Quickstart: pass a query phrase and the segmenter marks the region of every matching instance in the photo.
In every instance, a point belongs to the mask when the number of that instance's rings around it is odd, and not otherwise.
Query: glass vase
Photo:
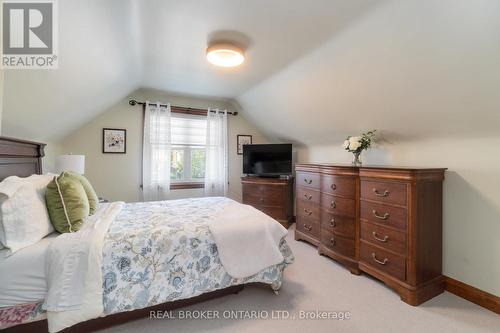
[[[352,165],[355,166],[361,166],[362,164],[361,157],[360,159],[361,152],[356,152],[352,154],[354,155],[353,156]]]

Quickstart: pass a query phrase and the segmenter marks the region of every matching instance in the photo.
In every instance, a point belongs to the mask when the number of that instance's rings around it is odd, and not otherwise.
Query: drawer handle
[[[377,211],[376,210],[372,210],[373,215],[377,218],[383,220],[387,220],[390,216],[390,214],[386,212],[383,216],[379,215]]]
[[[333,229],[334,228],[336,227],[336,223],[335,218],[332,218],[330,221],[330,225]]]
[[[376,188],[373,188],[373,191],[376,196],[382,197],[386,197],[391,193],[387,190],[385,190],[384,193],[380,193]]]
[[[304,207],[304,211],[308,217],[309,216],[313,213],[313,212],[305,208]]]
[[[336,190],[337,188],[336,184],[332,183],[330,187],[331,187],[332,190]]]
[[[311,231],[312,230],[312,226],[306,224],[302,225],[304,226],[304,229],[308,230],[306,231]]]
[[[383,261],[382,261],[378,259],[377,258],[375,253],[372,253],[372,257],[374,261],[381,265],[385,265],[387,264],[389,260],[386,258],[385,257]]]
[[[333,247],[336,243],[336,242],[335,238],[332,237],[330,240],[330,243]]]
[[[336,202],[334,201],[332,201],[330,205],[331,207],[331,208],[335,209],[336,207]]]
[[[372,234],[374,238],[378,241],[383,242],[388,242],[386,241],[390,238],[386,235],[385,234],[384,238],[380,238],[378,237],[376,232],[374,231],[373,230]]]
[[[307,200],[311,200],[312,199],[312,195],[310,195],[304,194],[304,196]]]
[[[306,184],[311,184],[312,183],[312,179],[309,179],[305,178],[304,181]]]

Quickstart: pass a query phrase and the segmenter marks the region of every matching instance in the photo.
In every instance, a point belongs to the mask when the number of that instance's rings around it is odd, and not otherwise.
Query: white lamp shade
[[[65,171],[72,171],[79,174],[84,174],[85,170],[85,155],[77,155],[67,154],[65,155],[61,155],[57,156],[56,161],[56,169],[58,173]]]

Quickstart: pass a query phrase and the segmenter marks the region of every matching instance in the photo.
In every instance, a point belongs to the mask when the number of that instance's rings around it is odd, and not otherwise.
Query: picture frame
[[[243,155],[243,145],[248,144],[252,144],[252,135],[237,135],[237,154],[239,155]]]
[[[103,128],[102,135],[102,153],[107,154],[126,154],[126,129],[108,128]]]

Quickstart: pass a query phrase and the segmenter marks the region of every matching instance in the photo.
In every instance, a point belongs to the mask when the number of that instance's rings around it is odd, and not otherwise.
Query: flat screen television
[[[250,145],[243,145],[243,173],[245,174],[266,177],[277,177],[281,175],[290,175],[292,172],[292,144],[254,144]]]

